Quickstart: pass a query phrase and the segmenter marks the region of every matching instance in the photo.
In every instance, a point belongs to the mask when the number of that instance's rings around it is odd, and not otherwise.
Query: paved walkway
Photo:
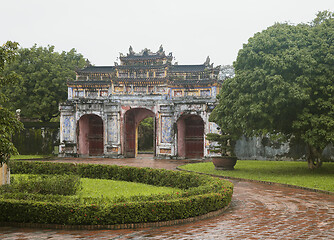
[[[22,228],[0,227],[0,239],[117,239],[334,239],[334,195],[330,195],[280,186],[249,182],[237,181],[233,181],[235,185],[235,189],[231,206],[225,213],[217,217],[205,220],[177,226],[131,230],[119,230],[79,231],[32,229]],[[178,165],[183,165],[186,161],[153,160],[146,156],[139,159],[114,160],[106,159],[88,159],[79,161],[109,164],[123,164],[125,161],[127,165],[138,166],[149,166],[151,167],[173,169]],[[61,161],[73,161],[70,159],[65,159]]]

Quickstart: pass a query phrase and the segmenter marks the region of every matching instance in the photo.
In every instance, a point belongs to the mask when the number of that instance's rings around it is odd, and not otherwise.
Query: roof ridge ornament
[[[209,65],[210,67],[210,58],[211,57],[207,56],[206,60],[204,64],[204,65],[208,67]]]
[[[129,51],[129,55],[135,55],[135,51],[134,53],[132,46],[130,44]]]
[[[147,56],[152,55],[149,53],[151,53],[150,49],[146,48],[142,51],[142,56]]]
[[[165,52],[164,52],[162,44],[161,44],[158,51],[157,50],[157,54],[162,55],[164,55]]]
[[[91,62],[87,59],[86,60],[86,65],[85,63],[86,67],[91,67],[92,66]]]
[[[152,52],[149,48],[145,48],[139,52],[136,52],[134,51],[132,46],[130,44],[129,51],[127,54],[119,53],[120,55],[120,59],[122,62],[122,60],[127,58],[132,59],[139,59],[140,57],[157,58],[162,58],[166,57],[169,59],[167,60],[172,60],[172,52],[170,52],[167,56],[162,45],[163,44],[161,44],[157,52]]]

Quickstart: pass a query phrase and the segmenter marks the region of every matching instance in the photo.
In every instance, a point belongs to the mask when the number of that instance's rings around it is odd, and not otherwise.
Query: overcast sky
[[[156,52],[162,43],[166,53],[172,52],[176,62],[180,64],[202,64],[209,55],[214,65],[223,65],[232,64],[243,44],[257,32],[262,31],[276,22],[305,23],[312,21],[318,11],[329,10],[334,12],[334,0],[206,0],[79,0],[0,0],[0,43],[4,44],[8,40],[19,42],[20,46],[30,48],[35,43],[39,46],[55,45],[57,51],[67,51],[74,48],[93,64],[99,66],[114,65],[120,52],[126,54],[131,44],[135,52],[140,52],[144,47]]]

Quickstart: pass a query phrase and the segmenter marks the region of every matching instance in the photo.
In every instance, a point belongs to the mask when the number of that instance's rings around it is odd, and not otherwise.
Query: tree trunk
[[[310,169],[314,169],[318,168],[322,166],[322,160],[321,151],[312,146],[308,145],[309,153],[307,158],[308,164],[308,168]]]

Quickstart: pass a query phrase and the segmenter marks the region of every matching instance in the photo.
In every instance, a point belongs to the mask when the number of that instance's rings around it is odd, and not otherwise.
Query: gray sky
[[[306,23],[314,19],[317,12],[325,10],[334,11],[334,0],[224,0],[91,0],[0,0],[0,43],[4,44],[8,40],[19,42],[22,47],[30,47],[35,43],[39,46],[55,45],[57,51],[67,51],[74,48],[93,64],[102,66],[113,65],[120,52],[126,54],[131,44],[136,53],[147,47],[156,53],[161,43],[166,53],[173,52],[176,61],[180,64],[203,64],[208,54],[215,65],[223,65],[232,64],[243,44],[257,32],[261,31],[277,22]]]

